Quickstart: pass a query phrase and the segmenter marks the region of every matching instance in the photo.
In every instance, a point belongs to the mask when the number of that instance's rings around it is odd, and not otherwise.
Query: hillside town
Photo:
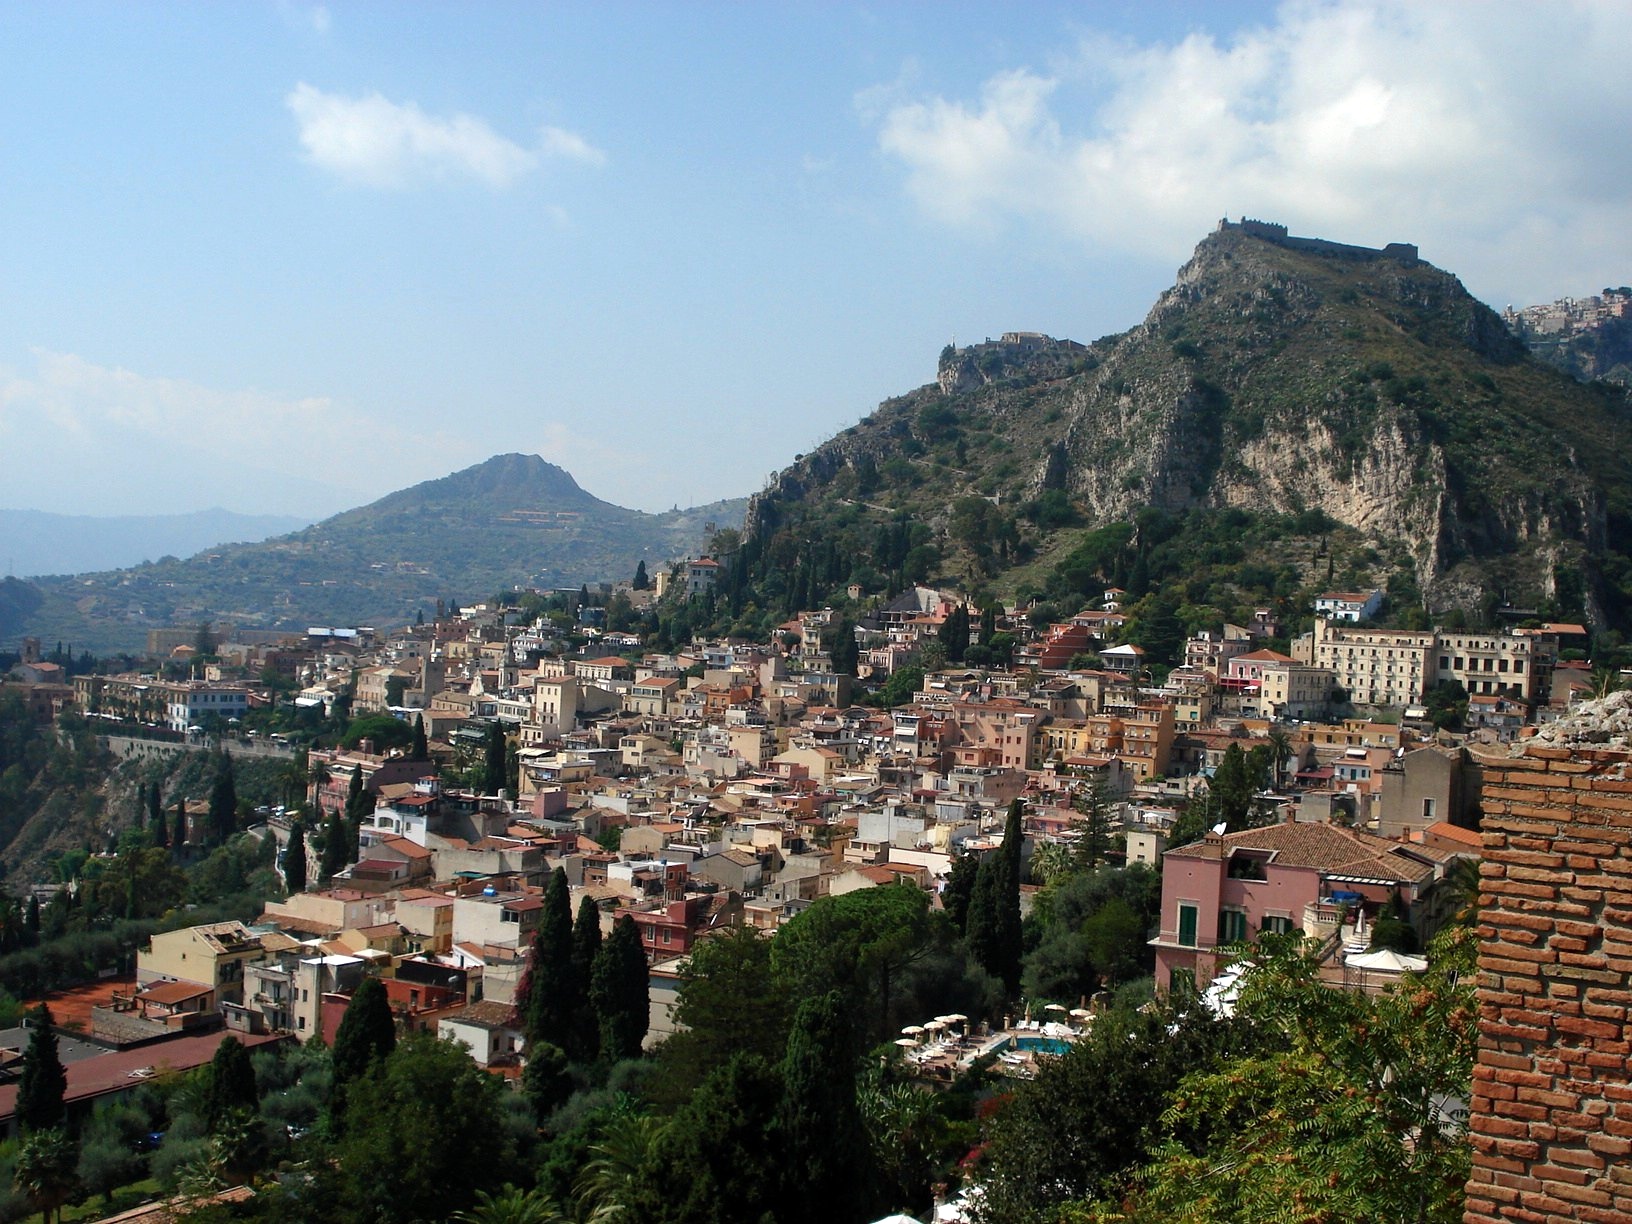
[[[235,1033],[333,1039],[352,992],[366,976],[380,976],[401,1023],[465,1041],[482,1066],[519,1067],[527,1052],[514,1006],[551,873],[563,869],[574,904],[593,902],[608,933],[623,916],[634,921],[650,970],[649,1043],[669,1035],[683,966],[697,942],[734,927],[772,932],[822,897],[906,884],[938,900],[959,858],[995,852],[1010,805],[1020,803],[1027,859],[1079,843],[1097,818],[1107,860],[1146,864],[1163,875],[1160,928],[1149,933],[1158,990],[1206,989],[1228,962],[1222,951],[1262,931],[1302,931],[1318,940],[1334,983],[1376,982],[1344,966],[1368,950],[1367,928],[1397,908],[1423,947],[1448,916],[1455,864],[1478,858],[1479,759],[1563,715],[1591,689],[1581,625],[1548,623],[1496,632],[1373,628],[1382,592],[1326,592],[1316,602],[1314,627],[1282,653],[1265,645],[1282,632],[1271,610],[1186,641],[1181,664],[1154,676],[1137,645],[1107,645],[1123,622],[1118,588],[1062,622],[1033,625],[1022,607],[972,621],[954,594],[920,587],[873,605],[854,625],[857,676],[834,668],[831,608],[800,612],[766,642],[709,639],[665,655],[642,651],[640,636],[603,629],[604,603],[518,625],[502,608],[479,603],[397,631],[323,628],[270,642],[211,642],[212,659],[180,680],[150,674],[60,676],[31,641],[8,683],[43,720],[76,708],[103,725],[245,752],[289,753],[288,736],[248,728],[275,707],[386,718],[422,730],[428,753],[362,742],[310,751],[304,804],[262,812],[279,855],[367,800],[354,859],[246,923],[188,928],[157,937],[138,954],[136,987],[93,1013],[92,1030],[115,1040],[224,1025]],[[1247,818],[1227,830],[1211,790],[1231,753],[1257,763]],[[460,785],[497,735],[506,744],[501,785]],[[706,589],[720,563],[700,557],[675,568],[694,596]],[[1006,666],[946,663],[995,642],[1011,656]],[[204,840],[208,805],[190,801],[178,838]],[[1187,813],[1201,812],[1203,836],[1170,850]],[[1462,697],[1454,720],[1431,701],[1449,691]],[[650,603],[669,593],[625,588],[615,594]],[[855,704],[862,687],[889,695],[884,704]],[[195,643],[173,644],[170,663],[190,661]]]

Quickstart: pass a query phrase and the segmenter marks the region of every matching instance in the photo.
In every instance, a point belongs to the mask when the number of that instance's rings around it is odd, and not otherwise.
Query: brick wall
[[[1485,772],[1480,967],[1480,1051],[1474,1071],[1470,1122],[1474,1170],[1468,1186],[1466,1224],[1632,1221],[1632,1099],[1627,1022],[1632,996],[1632,755],[1626,751],[1531,746],[1522,757],[1480,757]]]

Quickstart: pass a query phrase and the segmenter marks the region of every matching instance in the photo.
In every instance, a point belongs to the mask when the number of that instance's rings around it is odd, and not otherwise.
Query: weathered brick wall
[[[1520,757],[1482,757],[1485,856],[1481,873],[1480,1052],[1473,1076],[1470,1126],[1474,1155],[1465,1219],[1468,1224],[1632,1221],[1632,1092],[1627,1024],[1632,987],[1632,752],[1536,746]]]

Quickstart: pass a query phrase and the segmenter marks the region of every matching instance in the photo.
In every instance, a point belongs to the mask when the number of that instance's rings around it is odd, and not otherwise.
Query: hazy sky
[[[9,2],[0,10],[0,506],[84,513],[177,512],[208,507],[322,516],[507,451],[540,452],[601,498],[650,510],[751,493],[776,469],[893,396],[931,380],[939,348],[1021,328],[1087,340],[1134,325],[1219,216],[1273,218],[1299,233],[1370,245],[1407,240],[1498,308],[1632,281],[1631,3],[1563,3],[1021,4],[94,4]]]

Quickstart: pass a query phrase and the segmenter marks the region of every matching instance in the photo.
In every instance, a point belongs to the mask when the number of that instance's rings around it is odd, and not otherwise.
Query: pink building
[[[1342,905],[1374,917],[1396,889],[1412,910],[1439,875],[1446,854],[1429,847],[1397,843],[1363,832],[1327,824],[1286,823],[1229,834],[1207,834],[1203,839],[1164,854],[1160,933],[1150,942],[1156,949],[1156,982],[1159,990],[1184,985],[1206,986],[1223,966],[1222,948],[1254,939],[1261,933],[1300,930],[1312,935],[1336,933]]]

